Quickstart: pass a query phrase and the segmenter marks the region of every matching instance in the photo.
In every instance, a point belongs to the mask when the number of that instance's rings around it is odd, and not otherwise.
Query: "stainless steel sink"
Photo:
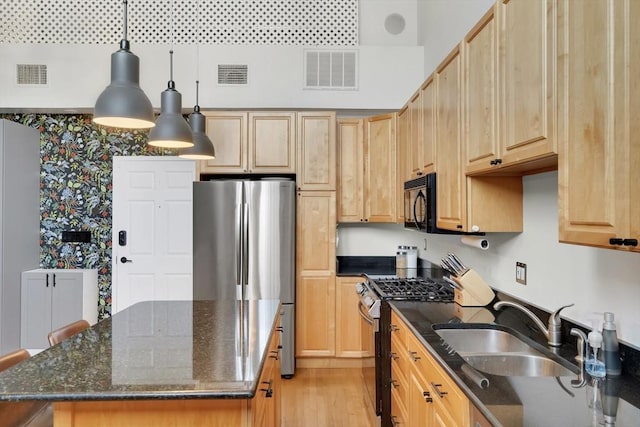
[[[493,329],[482,329],[474,328],[472,329],[438,329],[434,331],[452,348],[459,353],[471,353],[520,352],[535,351],[531,346],[510,333],[501,330]]]
[[[574,372],[551,358],[518,337],[506,331],[487,327],[461,328],[441,328],[436,325],[434,329],[450,348],[454,350],[470,365],[478,370],[492,375],[509,376],[526,376],[530,377],[547,376],[575,376]]]
[[[491,353],[487,354],[470,354],[462,356],[471,366],[480,371],[490,374],[504,376],[525,376],[529,377],[548,376],[553,376],[557,377],[566,376],[575,376],[575,373],[551,359],[543,355],[514,353]]]

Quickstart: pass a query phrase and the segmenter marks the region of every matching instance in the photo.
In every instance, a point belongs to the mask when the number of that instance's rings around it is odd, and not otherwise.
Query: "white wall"
[[[494,0],[420,0],[417,5],[418,23],[418,43],[424,47],[424,65],[425,77],[429,76],[450,51],[463,39],[466,34],[490,8],[494,4]]]
[[[402,46],[414,46],[418,45],[418,16],[416,12],[417,8],[418,0],[359,0],[359,41],[360,45],[372,45],[387,46],[391,45]],[[405,26],[403,31],[397,34],[392,34],[385,29],[385,21],[388,16],[394,14],[404,17]]]
[[[399,109],[422,80],[423,50],[417,46],[359,46],[359,73],[358,90],[304,90],[303,61],[303,46],[203,46],[200,50],[200,106],[205,109],[231,108],[336,109]],[[110,56],[118,46],[92,45],[32,45],[0,44],[0,109],[11,111],[18,109],[92,109],[98,95],[109,84]],[[157,45],[132,45],[130,50],[141,58],[141,86],[150,98],[154,106],[159,108],[161,92],[166,89],[169,76],[169,46]],[[192,45],[179,45],[174,47],[174,78],[177,89],[183,94],[183,108],[190,109],[195,102],[196,48]],[[49,84],[44,87],[20,87],[16,85],[15,66],[19,63],[47,64],[49,71]],[[217,64],[248,64],[249,84],[243,87],[217,86]]]
[[[640,348],[640,318],[637,313],[640,300],[640,254],[558,243],[557,171],[524,177],[524,233],[489,233],[486,238],[491,242],[487,252],[460,244],[460,237],[446,235],[434,235],[405,230],[397,225],[340,225],[338,255],[379,255],[394,256],[396,247],[401,244],[410,244],[419,246],[421,258],[437,262],[449,251],[458,254],[467,265],[475,269],[493,287],[550,311],[568,303],[575,303],[574,307],[564,310],[563,315],[588,327],[593,313],[614,312],[617,320],[619,337],[627,343]],[[527,263],[527,286],[515,282],[515,261]],[[424,251],[424,239],[428,247]]]

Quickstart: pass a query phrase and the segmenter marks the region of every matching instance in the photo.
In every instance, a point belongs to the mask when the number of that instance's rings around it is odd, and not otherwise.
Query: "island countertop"
[[[94,401],[102,400],[199,399],[241,399],[254,397],[280,307],[279,300],[256,300],[252,301],[171,301],[141,302],[113,315],[71,338],[38,354],[0,374],[0,400]]]

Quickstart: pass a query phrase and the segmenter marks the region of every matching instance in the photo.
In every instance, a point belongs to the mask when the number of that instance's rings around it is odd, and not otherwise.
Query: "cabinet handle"
[[[431,385],[433,389],[438,396],[440,398],[444,398],[448,393],[439,389],[439,387],[442,387],[442,384],[436,384],[433,382],[431,382]]]
[[[614,245],[622,245],[624,242],[624,240],[620,238],[610,238],[609,240],[609,244]]]
[[[360,222],[364,222],[364,219],[362,218],[361,217]]]
[[[400,424],[400,423],[397,416],[391,416],[391,420],[392,426],[399,426]]]
[[[422,170],[421,172],[420,170],[418,173],[417,171],[417,176],[422,176],[423,174]]]
[[[428,391],[423,391],[423,396],[425,399],[426,403],[432,403],[433,401],[432,397],[430,396],[430,392]]]
[[[456,226],[458,229],[462,229],[464,227],[460,224]]]
[[[413,351],[408,351],[409,355],[414,362],[416,362],[421,359],[417,354],[417,352]]]
[[[396,360],[400,359],[399,358],[398,354],[394,352],[391,352],[390,355],[391,359]]]
[[[367,222],[369,221],[368,218],[365,218],[364,221]]]
[[[399,327],[397,325],[391,324],[390,327],[391,332],[397,332],[399,331]]]
[[[284,332],[284,327],[282,326],[278,326],[277,328],[276,326],[276,331],[280,332]]]
[[[56,285],[56,275],[54,272],[53,277],[53,287],[57,286]]]
[[[261,388],[260,391],[264,391],[265,392],[265,396],[266,398],[270,398],[273,396],[272,381],[273,380],[268,380],[270,381],[262,381],[261,384],[266,384],[267,386],[267,388]]]
[[[638,240],[636,239],[624,239],[622,244],[625,246],[631,246],[635,247],[638,246]]]
[[[497,162],[495,159],[490,161],[490,165],[496,165],[497,163]]]
[[[46,277],[46,287],[49,287],[49,275],[47,272]]]
[[[270,353],[272,353],[268,356],[273,359],[278,360],[278,356],[279,352],[276,350],[271,350]]]
[[[399,383],[395,380],[392,379],[390,382],[391,386],[395,389],[397,389],[399,387]]]

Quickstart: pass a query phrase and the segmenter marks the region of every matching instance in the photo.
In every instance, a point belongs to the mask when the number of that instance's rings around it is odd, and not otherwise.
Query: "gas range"
[[[367,276],[367,281],[356,285],[356,291],[359,296],[361,305],[365,307],[370,317],[374,319],[379,319],[380,315],[380,307],[381,301],[413,301],[436,302],[454,302],[454,296],[453,289],[442,279],[419,277],[421,278],[402,278],[395,276]]]

